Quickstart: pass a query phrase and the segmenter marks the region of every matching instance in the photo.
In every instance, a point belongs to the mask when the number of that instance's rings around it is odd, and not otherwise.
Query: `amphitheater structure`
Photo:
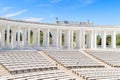
[[[95,26],[93,23],[89,22],[79,22],[75,23],[64,21],[66,22],[58,22],[54,24],[50,23],[43,23],[27,21],[8,19],[4,18],[0,18],[0,80],[120,80],[120,53],[119,49],[116,44],[116,35],[120,33],[120,26]],[[106,45],[107,38],[107,34],[111,36],[111,45]],[[101,38],[101,45],[97,45],[97,38],[98,34]]]

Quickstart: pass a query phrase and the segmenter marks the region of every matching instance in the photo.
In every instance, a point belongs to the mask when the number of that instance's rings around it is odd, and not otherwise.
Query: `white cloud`
[[[2,12],[6,12],[10,10],[11,9],[16,8],[14,7],[4,7],[2,10]]]
[[[42,22],[43,20],[43,18],[40,18],[30,17],[23,20],[27,21],[31,21],[38,22]]]
[[[0,14],[7,12],[15,7],[3,7],[1,10]]]
[[[8,17],[7,18],[16,16],[24,13],[28,11],[26,10],[22,10],[14,13],[9,13],[4,15],[4,17]]]
[[[78,3],[77,4],[73,4],[70,8],[78,8],[87,6],[95,2],[97,0],[78,0]]]

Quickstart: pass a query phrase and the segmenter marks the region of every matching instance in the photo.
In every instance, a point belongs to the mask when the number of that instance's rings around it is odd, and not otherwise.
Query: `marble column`
[[[10,40],[10,29],[8,25],[7,32],[7,46],[9,46]]]
[[[47,41],[47,45],[45,46],[49,47],[49,41],[50,43],[49,38],[49,29],[47,29],[47,38],[46,36],[47,40],[46,43]]]
[[[16,45],[16,30],[14,28],[13,33],[13,47],[17,46]]]
[[[62,47],[62,29],[59,29],[59,47]]]
[[[106,48],[106,32],[104,30],[102,40],[102,48]]]
[[[80,30],[80,34],[81,40],[80,39],[81,43],[81,48],[84,49],[85,47],[85,30]]]
[[[53,43],[52,41],[54,47],[58,47],[59,43],[59,29],[56,29],[52,31],[53,36],[52,34],[52,39]]]
[[[93,45],[94,43],[94,49],[98,48],[97,47],[97,32],[95,30],[93,36],[94,34],[94,40]]]
[[[37,40],[37,31],[35,29],[33,33],[34,34],[33,37],[34,39],[33,40],[34,46],[36,46]]]
[[[67,33],[67,39],[68,43],[67,41],[67,47],[70,48],[71,38],[70,33],[70,31],[71,33],[70,28]]]
[[[59,30],[57,28],[56,33],[56,47],[58,47],[58,41],[59,43],[58,39],[59,41],[59,37],[58,33],[59,35]]]
[[[23,34],[24,38],[23,36],[23,42],[24,46],[26,46],[27,38],[27,30],[23,30]]]
[[[17,35],[18,39],[18,46],[20,46],[21,45],[20,40],[20,28],[19,26],[18,33],[18,37]]]
[[[13,41],[14,37],[13,31],[12,29],[11,40],[11,44],[12,48],[14,45]]]
[[[1,32],[1,46],[2,48],[5,47],[5,32],[4,28]]]
[[[94,38],[94,31],[91,31],[91,36],[90,34],[91,38],[90,41],[91,39],[90,47],[92,50],[94,45],[95,44],[93,44],[95,39]]]
[[[116,48],[116,33],[115,30],[112,34],[112,48]]]
[[[40,29],[38,29],[38,48],[40,45]]]
[[[80,49],[81,47],[81,42],[82,44],[81,39],[81,35],[80,31],[76,31],[76,48]]]
[[[74,32],[71,28],[70,37],[70,48],[73,48],[73,34]]]
[[[24,47],[25,35],[23,29],[22,32],[22,42],[21,40],[22,47]]]
[[[82,30],[79,30],[79,35],[78,33],[79,39],[79,49],[83,48],[82,47]]]
[[[47,36],[47,30],[44,29],[43,32],[43,46],[46,47],[47,43],[46,45],[47,42],[47,38],[46,40]]]
[[[30,46],[30,27],[28,30],[28,46]]]

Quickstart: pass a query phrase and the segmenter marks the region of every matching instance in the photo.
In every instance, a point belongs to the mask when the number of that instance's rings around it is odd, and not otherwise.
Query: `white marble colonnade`
[[[19,32],[23,30],[20,29],[19,27],[18,30],[16,30],[12,31],[12,40],[11,40],[12,42],[10,43],[10,34],[9,32],[10,28],[8,28],[7,30],[7,34],[6,43],[5,40],[5,34],[4,36],[5,32],[3,31],[2,30],[1,37],[1,47],[13,47],[13,46],[15,47],[16,45],[20,47],[22,46],[23,47],[27,46],[28,47],[32,46],[33,47],[51,47],[49,38],[50,37],[49,35],[50,29],[45,29],[41,30],[43,31],[43,43],[41,46],[40,41],[40,30],[41,32],[40,28],[35,30],[30,29],[30,28],[27,30],[28,29],[24,30],[23,31],[24,32]],[[53,36],[53,45],[52,47],[59,47],[74,48],[73,45],[73,34],[74,30],[68,29],[68,30],[64,32],[65,38],[64,47],[62,44],[62,34],[63,30],[59,29],[54,29],[53,34],[52,32]],[[77,36],[77,40],[76,42],[77,48],[85,49],[85,31],[83,30],[79,30],[76,32],[78,32]],[[96,34],[97,32],[95,31],[90,31],[89,37],[88,40],[89,44],[88,42],[88,47],[86,48],[95,49],[97,48],[96,40],[97,36]],[[116,48],[116,32],[114,32],[116,31],[112,32],[112,48]],[[103,35],[102,42],[102,48],[106,48],[106,32],[104,31],[102,35]],[[34,31],[33,32],[33,42],[34,43],[30,44],[30,30]],[[20,39],[20,34],[22,34],[22,42]],[[16,36],[16,32],[18,36],[17,37]],[[17,38],[17,42],[16,39],[16,38]]]
[[[96,49],[97,47],[97,34],[98,32],[102,32],[102,47],[100,48],[106,48],[106,35],[108,31],[112,33],[111,37],[113,38],[111,40],[112,44],[112,48],[116,48],[116,39],[117,29],[113,31],[112,29],[107,28],[107,30],[103,29],[105,28],[94,29],[94,27],[80,27],[68,26],[70,27],[55,25],[48,25],[46,24],[44,28],[43,26],[45,25],[41,24],[38,24],[36,28],[35,26],[36,24],[34,25],[30,23],[26,23],[27,24],[25,25],[20,25],[25,23],[19,22],[19,20],[16,24],[12,23],[10,25],[6,23],[8,22],[6,21],[5,20],[5,24],[1,25],[0,30],[1,36],[0,44],[0,48],[8,47],[9,48],[20,47],[18,48],[25,47],[58,47],[62,48],[63,47],[71,49],[74,48],[83,49],[87,48],[91,49]],[[43,42],[41,45],[40,39],[42,36],[41,37],[41,32],[43,32]],[[74,33],[76,33],[76,39],[75,43],[76,47],[74,47],[74,37],[73,39]],[[33,40],[31,44],[31,41],[31,30],[33,33]],[[52,34],[52,46],[50,43],[50,34]],[[63,43],[63,34],[64,36],[64,46]],[[86,38],[86,33],[87,35],[87,41]],[[19,25],[20,24],[17,23],[22,23]],[[11,34],[10,32],[11,29]],[[87,47],[86,46],[87,44]]]

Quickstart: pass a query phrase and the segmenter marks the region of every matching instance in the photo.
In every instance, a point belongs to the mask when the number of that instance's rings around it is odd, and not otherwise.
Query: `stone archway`
[[[97,40],[96,45],[97,43],[97,48],[101,48],[102,46],[102,37],[99,33],[96,38]]]
[[[62,41],[62,46],[65,46],[65,34],[66,33],[62,32],[62,39],[61,43]]]
[[[116,47],[119,48],[120,48],[120,34],[119,32],[116,36]]]
[[[40,31],[40,45],[43,45],[43,31]]]
[[[112,37],[109,33],[107,36],[106,34],[106,47],[109,48],[112,46]]]
[[[77,34],[78,33],[74,32],[72,38],[73,36],[73,47],[76,48],[77,42],[76,37],[77,39]]]
[[[33,43],[33,34],[34,34],[32,30],[30,30],[30,45],[34,44]]]
[[[53,44],[53,33],[51,32],[49,32],[49,43],[51,47]]]

